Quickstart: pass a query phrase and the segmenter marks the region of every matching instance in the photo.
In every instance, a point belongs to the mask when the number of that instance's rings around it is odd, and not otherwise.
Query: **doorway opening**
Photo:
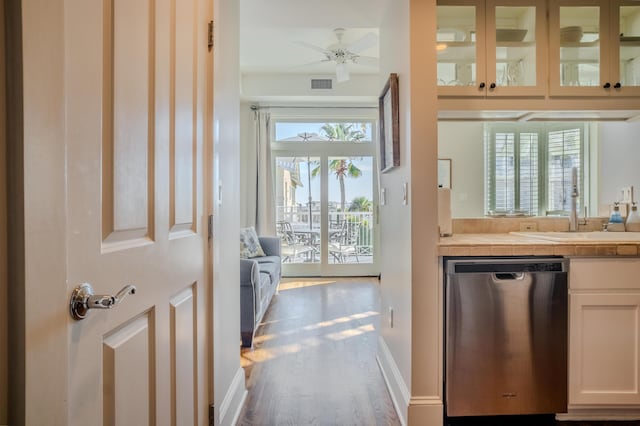
[[[276,231],[282,242],[283,276],[352,276],[377,275],[377,192],[374,187],[377,179],[374,157],[375,145],[372,119],[349,120],[320,119],[292,120],[284,118],[275,120],[271,140],[276,210]]]

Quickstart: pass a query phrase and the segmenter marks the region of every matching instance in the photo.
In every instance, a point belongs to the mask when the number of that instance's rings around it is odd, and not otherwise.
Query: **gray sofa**
[[[259,237],[260,244],[266,255],[247,259],[240,259],[241,338],[243,347],[252,347],[254,334],[266,311],[273,296],[276,292],[281,278],[281,240],[277,237]]]

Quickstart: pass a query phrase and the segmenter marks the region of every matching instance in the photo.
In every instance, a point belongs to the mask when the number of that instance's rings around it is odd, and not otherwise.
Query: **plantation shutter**
[[[568,213],[570,209],[572,186],[572,168],[577,166],[579,179],[582,174],[581,165],[581,132],[579,128],[566,130],[552,131],[548,132],[547,165],[547,210],[559,213]],[[579,198],[578,205],[581,204]]]
[[[505,213],[514,209],[515,171],[515,133],[497,132],[492,143],[493,152],[490,161],[490,170],[488,194],[492,194],[493,198],[490,203],[489,209],[497,213]]]
[[[519,204],[516,208],[520,211],[532,215],[538,215],[539,195],[539,150],[538,133],[519,133],[518,143],[519,147],[519,183],[518,187],[519,191]]]

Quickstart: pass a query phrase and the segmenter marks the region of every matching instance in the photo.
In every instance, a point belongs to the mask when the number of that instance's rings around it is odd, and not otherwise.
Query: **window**
[[[581,183],[589,180],[583,178],[585,159],[586,126],[582,123],[516,125],[512,124],[495,124],[487,125],[485,133],[485,210],[488,215],[514,214],[531,215],[569,215],[572,187],[572,168],[577,167],[579,193],[578,205],[584,204],[582,195],[588,192]]]

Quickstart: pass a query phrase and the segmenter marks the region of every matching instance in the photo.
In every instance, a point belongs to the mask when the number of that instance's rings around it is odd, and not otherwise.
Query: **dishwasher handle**
[[[493,281],[498,282],[516,281],[520,281],[524,280],[526,273],[522,272],[507,272],[509,273],[501,272],[492,273]]]

